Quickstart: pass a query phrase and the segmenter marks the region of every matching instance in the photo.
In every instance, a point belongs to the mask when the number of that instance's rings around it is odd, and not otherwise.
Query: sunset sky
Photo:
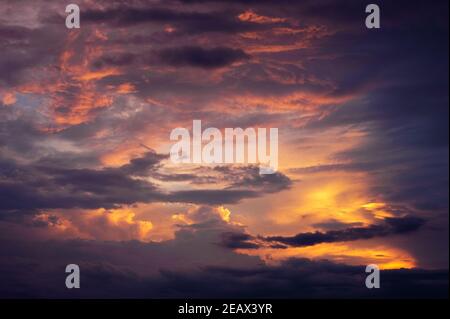
[[[381,29],[367,29],[365,7],[371,1],[167,0],[42,1],[0,0],[0,297],[148,297],[152,298],[219,297],[412,297],[448,296],[449,238],[449,124],[448,1],[380,1]],[[279,170],[274,174],[260,175],[257,165],[219,165],[175,164],[170,161],[170,132],[177,127],[192,128],[192,120],[201,120],[203,128],[279,128]],[[367,264],[377,264],[382,270],[382,290],[368,290],[364,283]],[[64,284],[66,264],[80,265],[82,289],[67,290]],[[81,28],[72,30],[65,27],[65,5],[76,2],[81,9]]]

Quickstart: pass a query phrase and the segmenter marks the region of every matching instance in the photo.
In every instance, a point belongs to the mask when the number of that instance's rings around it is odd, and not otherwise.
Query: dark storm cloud
[[[149,151],[144,156],[137,158],[131,159],[129,163],[121,166],[120,170],[126,174],[142,176],[147,174],[149,170],[153,169],[163,160],[169,157],[166,155],[158,154],[153,151]]]
[[[89,23],[106,23],[122,27],[145,23],[170,23],[179,28],[181,33],[197,33],[212,32],[233,33],[267,29],[271,27],[270,25],[260,25],[239,20],[235,16],[240,12],[238,11],[211,12],[181,11],[165,8],[144,8],[122,7],[123,8],[99,10],[86,10],[83,14],[83,20]]]
[[[391,217],[384,219],[382,223],[362,227],[359,223],[347,224],[336,222],[331,222],[315,225],[320,228],[331,229],[324,232],[318,231],[314,232],[300,233],[294,236],[253,236],[249,234],[241,232],[227,232],[223,233],[220,243],[222,246],[232,249],[255,249],[265,247],[280,249],[284,249],[290,247],[300,247],[311,246],[322,243],[344,242],[351,241],[404,234],[419,230],[425,224],[425,220],[417,217],[409,216],[398,218]]]
[[[137,171],[136,163],[127,164],[123,169],[106,169],[100,170],[71,168],[64,167],[57,166],[31,165],[25,166],[19,165],[12,161],[1,161],[0,166],[0,190],[0,204],[2,211],[27,210],[34,210],[54,208],[97,208],[101,207],[110,208],[122,204],[131,204],[135,202],[155,200],[159,194],[156,187],[150,183],[131,178],[125,173]],[[155,164],[155,159],[150,161]],[[48,159],[44,163],[49,164]],[[150,165],[152,163],[144,163]]]
[[[285,244],[296,247],[310,246],[322,243],[342,242],[374,238],[407,233],[418,230],[426,222],[421,218],[406,216],[408,217],[396,218],[390,217],[383,220],[384,223],[377,225],[372,225],[365,227],[353,227],[341,230],[332,230],[324,232],[317,231],[315,232],[301,233],[291,237],[279,236],[275,236],[265,237],[264,240]]]
[[[188,181],[194,185],[203,185],[224,183],[227,185],[221,190],[211,190],[209,193],[204,190],[198,191],[180,191],[172,194],[183,197],[188,194],[196,197],[201,195],[202,193],[211,195],[210,199],[205,199],[209,204],[216,203],[222,191],[224,197],[235,203],[247,196],[252,197],[257,197],[259,192],[266,193],[274,193],[283,191],[291,188],[293,181],[287,176],[279,171],[272,174],[259,174],[259,166],[251,165],[221,165],[213,167],[200,167],[196,168],[193,174],[174,174],[170,175],[157,173],[155,177],[164,181]]]
[[[384,167],[378,163],[373,163],[367,162],[369,163],[357,163],[335,164],[328,164],[312,166],[295,168],[289,169],[288,172],[294,174],[310,174],[327,172],[334,171],[366,171],[364,172],[375,170],[373,169]]]
[[[283,174],[279,172],[272,174],[259,174],[259,167],[255,165],[221,165],[211,168],[204,168],[207,172],[208,170],[219,173],[228,181],[234,186],[237,187],[247,185],[254,185],[254,186],[263,184],[273,180],[276,184],[283,185],[284,188],[288,188],[290,181],[288,177]]]
[[[245,266],[220,266],[216,265],[206,266],[190,271],[162,268],[158,273],[146,275],[138,272],[133,264],[118,264],[111,256],[103,261],[95,259],[91,252],[102,248],[102,244],[87,243],[67,243],[63,247],[48,245],[46,250],[41,251],[42,255],[49,257],[54,255],[47,251],[50,247],[66,253],[51,263],[39,261],[39,268],[30,262],[43,258],[27,259],[28,263],[22,262],[12,267],[2,265],[0,273],[1,280],[0,295],[4,298],[56,298],[216,298],[403,298],[448,298],[448,270],[422,270],[418,269],[382,270],[382,289],[367,289],[365,285],[365,266],[352,266],[324,261],[313,261],[306,259],[289,259],[276,266],[255,265]],[[78,263],[82,273],[82,289],[69,290],[64,287],[65,274],[64,269],[65,265],[64,260],[68,263],[81,259]],[[135,252],[139,250],[147,250],[155,260],[159,253],[150,247],[140,247],[135,243],[107,244],[107,250],[123,251],[127,247]],[[20,249],[22,254],[25,247]]]
[[[193,174],[182,173],[176,174],[167,174],[156,172],[154,172],[153,175],[156,179],[163,181],[170,182],[178,182],[185,181],[193,183],[199,183],[200,180],[204,181],[204,183],[211,183],[215,182],[216,179],[207,180],[206,178],[199,178],[197,175]]]
[[[31,125],[30,122],[22,118],[14,120],[6,120],[11,113],[7,108],[1,108],[0,113],[3,117],[0,121],[0,146],[5,149],[15,152],[28,155],[35,153],[38,147],[35,144],[38,139],[44,136],[44,134]]]
[[[219,297],[225,297],[234,293],[241,297],[256,298],[327,298],[369,298],[383,298],[427,297],[432,297],[420,292],[420,287],[429,292],[435,297],[447,297],[446,282],[448,278],[448,271],[441,271],[407,270],[382,270],[383,282],[383,289],[369,290],[365,288],[363,271],[365,267],[338,264],[327,261],[312,261],[307,259],[293,258],[282,262],[279,266],[251,268],[210,267],[204,270],[208,273],[198,274],[198,279],[203,279],[202,289],[197,292],[198,296],[209,287],[218,286],[223,288],[214,296]],[[252,285],[246,285],[237,291],[231,287],[250,281]],[[176,278],[187,285],[188,281],[184,276],[171,274]],[[190,279],[195,278],[191,274]]]
[[[21,84],[26,80],[28,80],[26,70],[40,66],[44,66],[55,61],[55,58],[62,48],[63,42],[63,37],[61,37],[61,29],[44,26],[35,29],[14,25],[8,25],[0,24],[0,46],[2,50],[0,57],[0,84],[5,87]]]
[[[171,202],[180,202],[202,204],[217,205],[225,203],[233,204],[237,203],[246,198],[253,198],[261,196],[259,193],[253,190],[235,190],[231,189],[221,190],[216,190],[206,189],[204,190],[195,190],[177,191],[162,197],[164,200]]]
[[[301,258],[290,258],[272,266],[264,264],[259,258],[236,253],[232,250],[217,244],[221,238],[248,239],[246,235],[240,235],[236,227],[217,220],[213,223],[194,224],[180,229],[172,240],[157,242],[72,240],[28,241],[23,238],[12,239],[4,232],[0,232],[0,238],[4,244],[0,246],[0,296],[4,298],[132,298],[325,298],[401,298],[412,297],[431,298],[435,297],[444,298],[448,296],[448,270],[425,270],[417,269],[381,270],[382,289],[367,289],[365,285],[365,266],[352,266],[324,260],[312,260]],[[81,267],[82,289],[70,290],[65,288],[65,265],[75,263]],[[180,268],[180,258],[184,262]]]
[[[191,46],[185,46],[187,47],[175,48],[170,48],[164,49],[159,53],[159,57],[162,62],[174,66],[190,66],[210,69],[211,68],[217,68],[226,66],[240,60],[248,59],[249,57],[243,50],[224,47],[206,48]]]
[[[292,185],[291,179],[282,173],[278,172],[271,174],[259,174],[259,167],[252,166],[245,169],[246,173],[241,176],[236,177],[229,188],[246,188],[250,187],[254,189],[265,189],[269,193],[273,193],[278,192],[282,190],[289,189]]]
[[[359,222],[348,223],[344,223],[340,221],[333,219],[331,219],[326,221],[318,223],[313,224],[314,227],[323,230],[335,230],[344,229],[348,227],[358,227],[363,226],[363,223]]]
[[[5,165],[1,168],[3,175],[0,181],[1,197],[0,205],[3,210],[26,209],[73,208],[97,208],[102,207],[111,208],[121,204],[131,204],[137,202],[145,202],[158,200],[160,194],[155,186],[150,183],[131,178],[119,170],[111,169],[96,170],[90,169],[77,169],[49,167],[22,167],[15,165],[14,169],[5,168]]]
[[[0,210],[7,212],[21,210],[33,210],[63,208],[111,208],[126,204],[157,202],[176,202],[200,204],[212,204],[237,203],[243,199],[259,197],[264,194],[281,191],[289,187],[290,179],[279,173],[272,178],[268,177],[260,177],[257,169],[250,168],[246,170],[246,175],[242,175],[241,169],[233,173],[233,169],[229,169],[230,177],[242,178],[238,185],[230,181],[230,186],[220,189],[183,190],[167,192],[148,181],[138,177],[162,177],[162,180],[182,180],[186,181],[192,176],[192,183],[197,183],[202,177],[187,174],[179,176],[175,174],[171,177],[156,171],[167,156],[150,151],[140,158],[132,159],[129,163],[117,168],[104,168],[100,169],[82,168],[73,168],[63,165],[60,159],[55,161],[45,158],[26,166],[20,165],[10,160],[1,160],[0,165]],[[222,174],[206,182],[215,183],[227,181]],[[254,180],[261,181],[255,184]]]
[[[227,232],[222,234],[222,238],[221,245],[228,248],[233,249],[254,249],[259,248],[259,245],[251,242],[252,238],[254,237],[248,234],[236,232]]]
[[[92,64],[94,68],[101,68],[107,66],[128,66],[132,64],[136,59],[136,55],[129,53],[121,53],[115,54],[109,53],[95,60]]]
[[[0,42],[2,45],[9,44],[11,43],[8,41],[16,41],[26,39],[30,33],[30,30],[24,27],[16,26],[9,26],[1,25],[0,28]]]

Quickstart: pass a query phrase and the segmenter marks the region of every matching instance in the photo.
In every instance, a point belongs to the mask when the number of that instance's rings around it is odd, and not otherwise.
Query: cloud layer
[[[60,1],[5,0],[0,5],[0,280],[1,297],[284,297],[288,298],[353,297],[448,297],[448,166],[448,1],[392,1],[382,4],[382,29],[365,29],[365,1],[231,1],[181,0],[159,1],[79,1],[82,28],[69,30],[64,25],[65,13]],[[169,160],[170,130],[179,127],[191,128],[193,119],[201,119],[203,128],[279,128],[279,172],[261,176],[256,165],[176,165]],[[81,264],[83,289],[75,294],[62,288],[66,263]],[[364,288],[364,265],[377,262],[383,270],[383,289],[374,293]]]

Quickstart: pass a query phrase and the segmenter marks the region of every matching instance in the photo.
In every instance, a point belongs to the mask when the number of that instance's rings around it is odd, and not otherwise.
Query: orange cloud
[[[120,85],[117,88],[116,92],[120,94],[126,94],[136,92],[136,89],[134,85],[130,83],[124,83]]]
[[[296,257],[299,258],[307,258],[315,260],[320,260],[327,259],[339,263],[343,263],[353,265],[361,265],[376,264],[382,269],[413,268],[417,266],[416,260],[406,251],[384,245],[374,244],[370,244],[369,247],[362,247],[354,243],[350,244],[342,243],[327,243],[306,247],[301,247],[281,249],[266,248],[254,250],[255,249],[241,249],[237,252],[260,257],[266,262],[270,264],[276,264],[288,258]]]
[[[256,14],[253,10],[248,10],[238,15],[238,19],[242,21],[246,21],[256,23],[262,24],[273,23],[283,22],[287,20],[286,18],[270,17]]]
[[[190,209],[185,213],[178,213],[172,215],[172,220],[178,223],[181,222],[181,223],[190,225],[191,224],[197,223],[205,220],[198,220],[201,219],[207,219],[217,217],[226,223],[239,224],[231,221],[231,211],[228,209],[222,206],[211,208],[206,209],[201,207],[194,206],[194,207]],[[198,212],[202,212],[202,209],[208,213],[203,215]]]
[[[63,236],[71,238],[76,238],[119,241],[124,240],[134,240],[149,241],[153,226],[152,222],[147,219],[138,219],[135,213],[128,209],[117,209],[107,210],[102,208],[96,210],[80,212],[79,211],[73,212],[57,213],[42,213],[34,217],[34,222],[42,222],[46,223],[50,231],[59,236]]]
[[[42,68],[35,73],[46,77],[41,79],[34,78],[29,82],[17,88],[18,92],[29,94],[37,94],[45,97],[44,102],[48,104],[55,123],[62,126],[76,125],[92,119],[95,110],[111,106],[114,92],[110,92],[107,87],[103,87],[98,81],[107,77],[123,74],[118,68],[108,68],[97,70],[91,70],[91,63],[104,53],[104,48],[99,44],[107,39],[106,35],[97,29],[68,33],[65,46],[59,57],[57,67]],[[80,53],[76,48],[81,40],[84,44],[83,49]]]
[[[3,94],[3,96],[2,101],[4,105],[11,105],[15,104],[17,100],[15,94],[12,92],[7,92]]]
[[[87,81],[98,80],[109,76],[122,74],[117,69],[111,68],[107,69],[105,69],[98,71],[88,71],[80,75],[75,76],[75,80],[76,79],[83,81]]]

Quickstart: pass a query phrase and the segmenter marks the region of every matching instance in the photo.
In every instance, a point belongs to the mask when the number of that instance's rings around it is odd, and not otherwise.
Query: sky
[[[448,1],[378,1],[381,11],[381,29],[366,29],[365,1],[223,0],[79,1],[81,28],[67,29],[64,1],[0,1],[0,298],[186,298],[190,297],[359,298],[448,297],[449,239],[449,90]],[[201,120],[203,128],[279,128],[279,169],[273,174],[261,174],[254,164],[176,164],[170,161],[171,131],[177,127],[192,128],[193,120]],[[79,264],[82,288],[69,290],[64,285],[66,264]],[[373,263],[381,268],[381,289],[365,288],[365,266]]]

